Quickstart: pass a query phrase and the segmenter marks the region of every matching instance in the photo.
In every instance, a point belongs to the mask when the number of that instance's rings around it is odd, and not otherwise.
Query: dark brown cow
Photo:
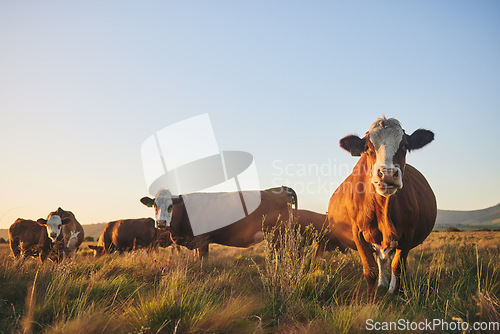
[[[417,130],[411,135],[406,134],[397,120],[384,118],[377,119],[363,139],[353,135],[343,138],[340,142],[340,146],[350,152],[354,156],[361,156],[353,171],[337,189],[330,199],[328,216],[330,228],[343,244],[359,251],[363,266],[363,273],[368,285],[368,296],[370,300],[375,297],[377,281],[379,286],[389,286],[390,293],[399,291],[401,271],[405,268],[408,254],[410,250],[423,242],[430,233],[435,223],[437,212],[436,199],[430,186],[422,174],[405,161],[407,151],[422,148],[434,139],[434,134],[430,131],[421,129]]]
[[[269,230],[280,221],[287,221],[293,204],[297,205],[297,197],[293,189],[286,187],[280,187],[260,191],[260,205],[246,217],[224,227],[205,233],[194,236],[192,228],[183,197],[189,195],[172,196],[169,190],[160,190],[155,198],[144,197],[140,200],[144,205],[155,208],[158,226],[165,226],[169,229],[173,241],[177,244],[196,250],[196,256],[200,258],[208,255],[210,242],[227,246],[240,247],[248,247],[263,240],[263,230]],[[196,195],[201,201],[205,200],[210,201],[216,197],[229,195],[238,193],[200,193]],[[230,210],[235,203],[229,202],[223,210]],[[241,196],[245,196],[245,192],[242,192]]]
[[[36,221],[19,218],[9,227],[9,237],[10,247],[13,255],[17,258],[19,257],[26,258],[30,256],[39,256],[42,263],[47,257],[52,249],[52,240],[47,236],[46,227],[39,225]]]
[[[169,231],[160,230],[155,228],[155,221],[151,218],[140,218],[138,219],[130,219],[114,221],[107,223],[102,232],[99,238],[97,246],[89,245],[88,247],[94,251],[94,256],[98,256],[115,251],[117,251],[121,254],[125,251],[130,251],[138,249],[152,250],[158,247],[169,247],[172,243]]]
[[[46,228],[46,232],[50,240],[55,244],[56,241],[62,243],[61,251],[59,253],[59,257],[63,259],[68,255],[70,255],[74,261],[76,251],[84,240],[84,232],[83,228],[77,220],[72,212],[66,211],[59,207],[56,211],[50,213],[46,219],[39,218],[36,222]]]
[[[328,217],[326,214],[322,214],[307,210],[296,210],[294,213],[294,219],[296,223],[300,225],[301,233],[304,233],[308,226],[312,225],[313,231],[311,232],[319,232],[321,237],[320,241],[316,250],[316,255],[320,255],[324,251],[332,251],[338,249],[341,251],[345,251],[345,248],[342,244],[336,237],[328,228]]]

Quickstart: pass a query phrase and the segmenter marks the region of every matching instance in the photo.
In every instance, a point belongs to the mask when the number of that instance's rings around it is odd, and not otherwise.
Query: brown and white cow
[[[155,198],[143,197],[140,202],[149,207],[154,207],[157,226],[166,228],[170,231],[172,239],[175,243],[196,251],[196,256],[200,258],[208,255],[210,242],[227,246],[240,247],[248,247],[262,241],[264,236],[263,230],[268,231],[280,221],[287,221],[293,204],[297,207],[297,197],[293,189],[284,186],[260,191],[260,205],[245,217],[231,224],[209,232],[194,236],[183,197],[189,197],[191,194],[174,196],[169,191],[164,189],[159,191]],[[206,204],[202,201],[211,201],[216,197],[231,196],[235,193],[198,193],[196,197],[200,202],[200,208]],[[229,200],[224,210],[231,210],[234,203]]]
[[[329,203],[328,217],[331,231],[345,245],[359,251],[363,266],[363,273],[368,285],[368,298],[375,298],[378,275],[378,286],[389,286],[389,293],[400,291],[400,276],[406,265],[406,260],[410,250],[423,242],[430,233],[435,223],[437,212],[436,200],[432,190],[425,178],[417,169],[406,163],[406,152],[424,147],[434,139],[434,133],[428,130],[418,129],[412,135],[407,135],[397,120],[383,117],[372,124],[365,137],[361,138],[352,134],[340,140],[340,146],[355,156],[361,156],[352,172],[333,194]]]
[[[83,228],[77,220],[72,212],[66,211],[59,207],[56,211],[51,212],[46,219],[41,218],[37,220],[37,223],[45,227],[47,235],[54,245],[58,242],[62,243],[61,251],[59,252],[59,256],[64,259],[67,255],[71,255],[72,259],[74,259],[77,250],[83,241],[84,237],[84,232]]]
[[[156,229],[155,226],[155,220],[151,218],[141,218],[137,219],[128,219],[108,222],[103,229],[96,246],[90,244],[88,247],[93,250],[96,257],[110,252],[118,251],[120,254],[126,251],[131,251],[139,249],[144,249],[148,251],[156,249],[159,247],[169,247],[172,243],[169,231]]]
[[[26,258],[30,256],[34,257],[38,256],[42,262],[47,258],[52,249],[52,242],[46,232],[46,228],[34,221],[21,218],[18,218],[9,228],[9,241],[11,250],[14,257],[17,258],[21,257]]]

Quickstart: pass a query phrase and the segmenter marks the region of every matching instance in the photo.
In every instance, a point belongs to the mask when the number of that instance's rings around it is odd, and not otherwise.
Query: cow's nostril
[[[383,176],[383,172],[382,174],[381,169],[378,169],[377,173],[378,177],[382,178]]]
[[[399,172],[400,171],[396,170],[393,175],[394,177],[398,177],[399,176]]]

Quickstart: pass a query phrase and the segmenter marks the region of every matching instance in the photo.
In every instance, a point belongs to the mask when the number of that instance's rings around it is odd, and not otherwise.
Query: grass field
[[[249,249],[238,249],[212,245],[210,259],[200,262],[194,262],[191,251],[183,250],[176,254],[165,248],[156,254],[133,253],[121,256],[114,254],[94,259],[84,244],[74,262],[38,264],[37,260],[14,261],[6,244],[0,245],[0,333],[267,333],[364,333],[368,320],[374,322],[396,322],[400,319],[411,322],[439,319],[451,322],[500,322],[500,232],[465,232],[455,233],[433,232],[424,244],[414,249],[410,254],[404,292],[400,298],[379,291],[376,304],[367,304],[365,295],[366,284],[362,279],[362,268],[357,252],[346,254],[335,252],[327,253],[316,260],[313,256],[313,245],[302,247],[291,234],[277,251],[266,241]],[[373,332],[399,332],[394,330]],[[439,331],[461,333],[461,331]]]

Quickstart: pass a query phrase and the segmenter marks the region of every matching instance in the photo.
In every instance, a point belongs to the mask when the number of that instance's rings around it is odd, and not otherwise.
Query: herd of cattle
[[[148,251],[155,250],[159,247],[167,247],[173,244],[182,245],[190,249],[194,249],[196,257],[207,257],[210,243],[217,243],[222,245],[240,247],[248,247],[263,240],[263,231],[272,231],[278,221],[287,221],[290,212],[289,207],[292,202],[296,203],[296,194],[291,188],[281,187],[262,191],[263,200],[257,210],[247,217],[231,225],[197,237],[190,238],[191,232],[186,234],[178,233],[171,234],[171,229],[162,229],[155,227],[155,220],[151,218],[125,219],[110,222],[105,225],[96,245],[88,245],[96,257],[113,252],[123,253],[141,249]],[[9,237],[11,250],[15,257],[39,257],[43,263],[47,258],[58,261],[63,259],[69,255],[74,259],[75,253],[84,240],[84,230],[77,220],[72,212],[59,208],[44,219],[40,218],[36,221],[19,218],[9,227]],[[294,209],[292,214],[297,217],[296,221],[300,226],[300,230],[305,231],[310,224],[315,231],[325,230],[327,216],[307,210],[298,210]],[[172,227],[179,230],[190,229],[189,220],[182,222],[182,216],[176,215]],[[324,242],[321,249],[331,250],[335,248],[343,248],[339,242]],[[262,219],[263,215],[267,218]]]
[[[15,258],[39,257],[43,263],[47,258],[58,261],[70,255],[74,260],[76,252],[84,239],[84,230],[77,220],[72,212],[59,208],[55,211],[50,213],[46,220],[41,218],[36,221],[19,218],[9,227],[9,239],[12,252]],[[94,252],[94,256],[98,256],[115,251],[122,252],[140,249],[152,250],[158,247],[167,247],[172,244],[169,231],[155,229],[155,221],[149,217],[140,219],[129,219],[110,222],[106,224],[98,241],[98,245],[88,245]]]
[[[149,218],[121,220],[108,223],[104,228],[97,244],[89,246],[96,256],[113,251],[123,252],[138,249],[153,249],[174,244],[194,250],[199,257],[207,257],[210,243],[236,247],[247,247],[262,241],[265,233],[281,226],[279,222],[291,221],[303,231],[311,224],[316,231],[322,231],[323,237],[319,249],[325,250],[350,248],[359,252],[363,267],[363,273],[368,285],[368,297],[374,298],[377,286],[387,286],[391,293],[399,291],[401,274],[404,270],[409,251],[424,241],[434,226],[437,213],[436,199],[431,188],[423,175],[406,162],[406,152],[424,147],[434,139],[434,134],[428,130],[419,129],[407,136],[397,119],[382,117],[373,123],[363,139],[353,134],[340,139],[340,146],[355,156],[361,156],[352,172],[336,190],[331,197],[327,215],[297,209],[297,196],[293,189],[284,186],[260,191],[261,203],[255,210],[242,219],[230,225],[199,235],[193,234],[185,204],[186,195],[174,195],[167,189],[160,190],[154,198],[146,197],[141,198],[141,203],[155,209],[155,219]],[[84,231],[72,213],[60,208],[48,215],[47,219],[27,220],[18,218],[9,230],[10,247],[14,256],[39,256],[42,261],[51,256],[59,259],[69,256],[73,257],[84,238]],[[203,200],[204,196],[218,196],[213,194],[202,194],[197,197]]]

